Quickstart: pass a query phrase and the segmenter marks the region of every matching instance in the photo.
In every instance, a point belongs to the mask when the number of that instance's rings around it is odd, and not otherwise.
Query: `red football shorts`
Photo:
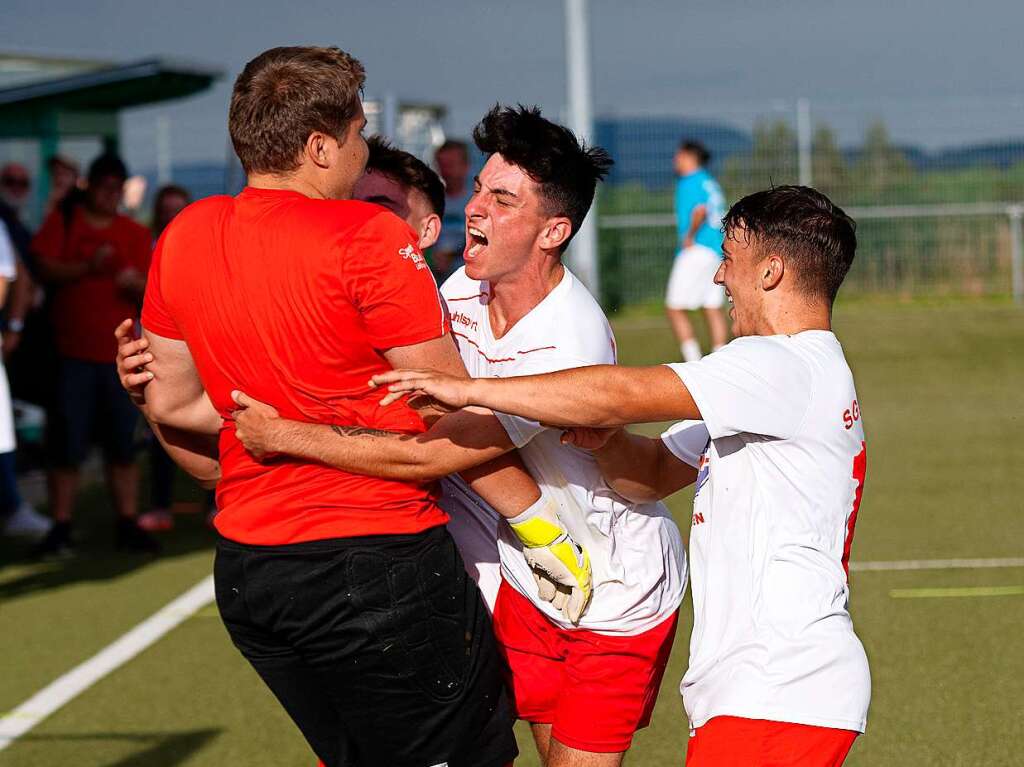
[[[533,723],[552,724],[552,736],[566,746],[587,752],[615,753],[629,750],[634,732],[648,725],[675,636],[678,612],[644,633],[627,636],[601,634],[581,629],[565,630],[552,623],[527,599],[502,580],[493,616],[495,634],[511,671],[510,685],[517,717]]]
[[[685,765],[691,767],[841,767],[858,733],[854,731],[774,721],[750,719],[728,716],[716,716],[695,731],[689,740]]]

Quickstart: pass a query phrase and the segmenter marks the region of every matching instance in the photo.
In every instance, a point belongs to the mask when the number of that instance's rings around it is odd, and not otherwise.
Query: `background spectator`
[[[176,466],[155,437],[150,439],[150,485],[151,505],[150,510],[139,516],[139,526],[149,532],[164,532],[173,528],[172,502]],[[152,241],[154,246],[166,227],[191,201],[189,192],[181,186],[170,184],[160,188],[155,195],[152,222]]]
[[[49,531],[51,525],[49,520],[36,512],[31,506],[23,501],[18,488],[15,467],[15,453],[16,445],[12,409],[6,372],[0,361],[0,529],[5,535],[41,537]],[[6,225],[0,220],[0,306],[4,303],[10,282],[15,280],[18,274],[18,256]]]
[[[60,204],[77,185],[79,180],[80,172],[78,164],[72,159],[55,153],[48,161],[47,166],[49,177],[49,194],[44,210],[44,218],[57,208]]]
[[[3,360],[7,360],[18,346],[22,337],[26,318],[32,306],[35,289],[28,272],[34,267],[30,248],[31,233],[22,218],[31,190],[31,181],[27,169],[18,163],[8,163],[0,169],[0,221],[4,226],[13,248],[16,277],[9,301],[4,307]]]
[[[473,186],[469,183],[470,161],[468,145],[463,141],[447,140],[435,151],[435,162],[445,185],[445,212],[442,223],[441,236],[429,255],[432,267],[439,285],[451,274],[463,265],[463,253],[465,246],[465,208],[473,192]]]
[[[51,454],[50,505],[56,523],[36,551],[41,557],[72,551],[71,520],[79,483],[79,472],[94,436],[98,436],[104,449],[108,484],[117,519],[115,544],[119,548],[154,552],[159,544],[137,525],[138,470],[135,461],[136,410],[121,387],[116,373],[114,329],[125,316],[138,316],[150,256],[151,236],[150,231],[117,212],[127,171],[120,157],[105,153],[91,164],[81,203],[70,196],[49,215],[33,242],[43,275],[53,284],[52,317],[59,360],[56,397],[48,417]]]

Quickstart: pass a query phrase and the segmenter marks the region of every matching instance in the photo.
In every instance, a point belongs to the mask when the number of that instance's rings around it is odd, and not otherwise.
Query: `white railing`
[[[961,203],[850,207],[844,209],[854,220],[868,220],[989,216],[1006,216],[1009,222],[1011,254],[1011,292],[1016,303],[1024,305],[1024,202],[994,203],[981,202],[977,203]],[[614,214],[601,216],[598,226],[602,229],[635,229],[676,227],[675,215],[669,213],[653,214]]]

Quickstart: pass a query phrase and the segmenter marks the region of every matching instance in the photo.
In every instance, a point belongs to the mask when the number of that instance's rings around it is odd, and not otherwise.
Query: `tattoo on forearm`
[[[350,426],[344,426],[332,424],[330,427],[335,434],[342,437],[355,436],[389,437],[399,435],[399,432],[378,429],[366,427]]]

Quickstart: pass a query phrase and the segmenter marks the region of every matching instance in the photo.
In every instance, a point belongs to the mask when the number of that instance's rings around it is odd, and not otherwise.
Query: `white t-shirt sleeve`
[[[708,444],[710,437],[708,430],[704,422],[688,420],[679,422],[672,426],[661,435],[661,440],[672,454],[682,462],[694,468],[698,468],[701,456]]]
[[[699,409],[710,436],[714,439],[742,433],[749,433],[790,440],[799,430],[812,398],[813,378],[807,363],[787,345],[786,337],[745,337],[733,341],[718,351],[696,362],[668,364],[688,389]]]
[[[7,226],[0,220],[0,278],[4,278],[8,280],[12,280],[16,279],[17,273],[17,258],[13,242],[10,237]]]

